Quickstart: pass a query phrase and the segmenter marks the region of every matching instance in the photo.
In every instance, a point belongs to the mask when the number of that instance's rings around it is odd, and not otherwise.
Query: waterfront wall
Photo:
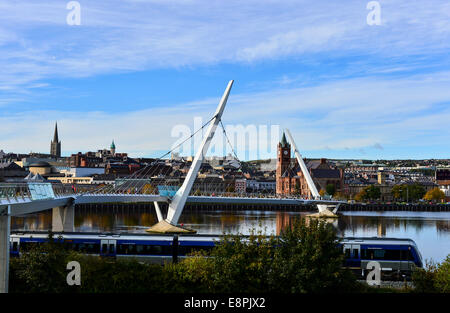
[[[219,210],[222,211],[240,211],[244,210],[253,211],[286,211],[313,212],[317,210],[316,205],[290,204],[280,204],[276,205],[268,204],[237,204],[203,203],[186,204],[185,211]],[[363,211],[367,212],[374,211],[400,211],[423,212],[450,212],[450,205],[442,204],[364,204],[342,204],[338,210],[342,212]],[[112,213],[122,211],[123,209],[130,210],[154,209],[153,203],[101,203],[99,204],[77,204],[76,208],[95,211],[97,209],[103,210],[106,209]],[[168,206],[166,203],[159,203],[162,215],[166,216]]]

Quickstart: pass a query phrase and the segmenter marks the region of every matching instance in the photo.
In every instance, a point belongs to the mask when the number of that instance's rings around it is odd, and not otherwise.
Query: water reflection
[[[408,238],[415,240],[424,258],[428,259],[432,258],[436,261],[442,261],[450,252],[450,212],[347,212],[339,218],[333,221],[333,225],[341,236],[370,236]],[[291,212],[257,211],[198,211],[194,212],[184,212],[180,221],[186,226],[195,229],[201,234],[236,233],[248,234],[253,229],[270,234],[278,234],[295,218],[304,218],[307,213]],[[75,231],[90,232],[125,232],[144,233],[145,229],[157,222],[156,215],[152,209],[122,209],[111,214],[111,210],[96,210],[80,209],[75,212]],[[11,224],[13,230],[47,230],[51,228],[52,220],[51,211],[46,211],[38,214],[12,218]]]

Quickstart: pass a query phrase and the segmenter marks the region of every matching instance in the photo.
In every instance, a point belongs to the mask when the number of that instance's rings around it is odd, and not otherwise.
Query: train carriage
[[[195,251],[203,250],[209,252],[220,240],[222,235],[180,235],[175,237],[170,235],[125,234],[75,233],[55,233],[54,237],[56,241],[65,244],[72,250],[91,255],[96,255],[104,257],[125,258],[135,258],[141,261],[164,264],[162,263],[171,261],[175,258],[183,258]],[[367,275],[367,266],[370,261],[376,261],[380,263],[384,279],[396,279],[409,278],[415,267],[423,267],[422,257],[414,241],[410,239],[365,237],[345,237],[340,240],[339,245],[342,249],[345,257],[343,266],[352,270],[361,278]],[[48,241],[48,233],[42,232],[27,232],[25,233],[12,233],[10,239],[10,250],[11,256],[18,256],[34,245],[38,245]]]

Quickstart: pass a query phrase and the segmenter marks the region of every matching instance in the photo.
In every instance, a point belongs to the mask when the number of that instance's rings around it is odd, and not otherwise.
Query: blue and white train
[[[380,263],[383,279],[396,279],[409,278],[415,267],[422,268],[423,266],[422,257],[416,243],[410,239],[367,237],[366,238],[350,237],[346,237],[341,240],[340,244],[343,250],[345,258],[343,265],[364,277],[368,274],[367,267],[368,263],[372,261],[376,261]]]
[[[128,234],[76,233],[54,233],[54,237],[57,241],[62,242],[72,250],[91,255],[120,258],[135,258],[143,261],[162,264],[171,261],[175,258],[183,258],[193,251],[204,250],[211,250],[221,239],[222,235],[182,235],[174,236],[170,235]],[[376,261],[380,263],[384,279],[408,277],[416,267],[423,268],[422,257],[417,246],[413,240],[409,239],[366,237],[344,237],[339,244],[342,248],[345,258],[343,266],[352,270],[363,278],[367,273],[367,264],[371,261]],[[48,232],[27,232],[25,233],[13,233],[10,237],[10,253],[12,257],[17,256],[26,251],[32,246],[41,244],[48,241]]]

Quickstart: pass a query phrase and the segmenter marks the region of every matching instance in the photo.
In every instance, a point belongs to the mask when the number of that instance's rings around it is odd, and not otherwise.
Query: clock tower
[[[277,157],[276,180],[276,190],[278,195],[284,193],[283,176],[285,172],[289,170],[291,163],[291,145],[287,142],[285,134],[283,133],[282,139],[278,146]]]

